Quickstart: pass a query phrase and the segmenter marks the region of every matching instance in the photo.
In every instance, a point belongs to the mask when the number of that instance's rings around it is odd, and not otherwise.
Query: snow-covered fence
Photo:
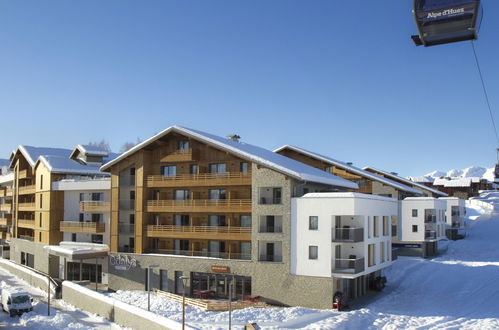
[[[122,326],[137,329],[146,329],[150,330],[163,329],[180,329],[182,324],[164,317],[106,296],[102,294],[68,281],[64,281],[62,285],[62,294],[63,300],[73,305],[78,308],[101,316]],[[186,329],[190,329],[186,325]]]
[[[40,274],[33,270],[29,269],[29,268],[18,264],[12,261],[4,259],[0,259],[0,267],[6,270],[10,273],[26,281],[31,285],[39,288],[46,291],[48,287],[48,278],[45,276]],[[51,285],[51,297],[55,296],[56,292],[56,287],[53,285]]]
[[[493,203],[491,203],[485,202],[479,199],[469,199],[468,201],[467,199],[467,204],[473,206],[471,207],[481,208],[488,212],[489,213],[493,213],[495,208]]]

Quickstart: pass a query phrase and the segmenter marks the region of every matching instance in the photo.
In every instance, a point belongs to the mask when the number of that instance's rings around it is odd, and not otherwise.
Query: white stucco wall
[[[425,239],[425,230],[432,230],[436,231],[436,240],[445,239],[445,213],[447,209],[447,201],[430,197],[411,197],[403,200],[402,203],[402,217],[400,222],[399,231],[401,234],[399,239],[403,242],[418,242],[431,241],[431,239]],[[436,209],[436,223],[425,223],[425,209]],[[413,232],[413,225],[417,225],[418,229],[417,232]],[[413,217],[412,210],[417,210],[417,216]]]
[[[452,207],[455,206],[459,207],[459,212],[460,216],[459,217],[460,227],[464,227],[465,206],[465,202],[463,199],[456,197],[441,197],[440,200],[442,200],[446,201],[447,205],[446,212],[446,223],[448,227],[452,227]]]
[[[387,222],[391,222],[391,216],[398,216],[398,203],[395,199],[378,196],[355,193],[312,193],[299,198],[293,198],[292,202],[291,258],[291,273],[297,275],[331,277],[335,256],[335,244],[341,244],[342,256],[354,255],[358,258],[364,258],[365,266],[365,271],[354,276],[345,274],[345,277],[354,277],[367,274],[385,267],[391,264],[391,227],[389,223],[387,235],[383,236],[383,216],[389,217]],[[362,242],[350,243],[344,242],[340,243],[332,242],[336,216],[342,216],[342,224],[350,223],[355,227],[364,227],[364,238]],[[374,233],[372,220],[375,215],[379,217],[378,227],[379,237],[369,236],[368,222],[371,218],[371,233]],[[368,244],[374,244],[376,258],[374,266],[368,267]],[[318,216],[319,225],[317,230],[309,230],[309,216]],[[318,246],[318,260],[309,260],[309,246]],[[381,254],[379,250],[381,246],[380,242],[385,242],[385,262],[381,263],[380,258]]]

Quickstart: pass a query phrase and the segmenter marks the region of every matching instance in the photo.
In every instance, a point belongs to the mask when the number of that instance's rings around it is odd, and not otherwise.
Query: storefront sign
[[[109,262],[112,267],[113,265],[115,269],[120,270],[129,270],[132,268],[136,268],[137,266],[137,260],[134,258],[130,256],[126,255],[110,255],[109,258]]]
[[[215,273],[229,273],[230,271],[228,266],[215,265],[211,265],[211,271]]]

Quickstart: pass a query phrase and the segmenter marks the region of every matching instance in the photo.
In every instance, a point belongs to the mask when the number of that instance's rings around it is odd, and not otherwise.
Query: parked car
[[[33,311],[32,301],[33,303],[33,298],[26,292],[15,289],[3,289],[1,295],[1,299],[2,309],[10,315],[11,317],[15,315],[21,315],[25,312]]]

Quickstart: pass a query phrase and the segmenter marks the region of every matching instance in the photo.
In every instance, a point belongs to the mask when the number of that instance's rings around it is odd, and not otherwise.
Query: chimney
[[[353,164],[353,162],[348,162],[346,163],[348,166],[352,166]]]
[[[390,174],[397,176],[398,176],[398,173],[396,172],[390,172]]]
[[[232,141],[237,142],[239,142],[239,140],[241,137],[239,135],[235,134],[230,134],[232,135],[228,135],[227,138]]]

